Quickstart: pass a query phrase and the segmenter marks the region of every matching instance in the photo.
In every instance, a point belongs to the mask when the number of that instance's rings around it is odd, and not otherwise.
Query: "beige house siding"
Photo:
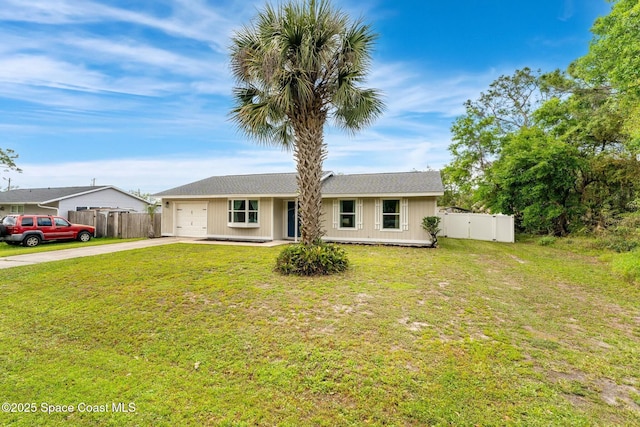
[[[23,212],[24,214],[39,215],[58,215],[57,211],[53,209],[49,209],[43,208],[33,204],[4,204],[0,206],[0,207],[4,209],[0,213],[0,217],[7,215],[12,214],[11,209],[12,206],[22,206]],[[66,218],[66,211],[64,215]]]
[[[325,239],[332,241],[375,243],[402,243],[413,244],[428,243],[427,233],[421,228],[422,218],[436,215],[437,208],[436,197],[347,197],[343,198],[323,198],[323,226],[326,231]],[[194,202],[207,202],[207,225],[206,236],[215,239],[278,240],[287,238],[287,199],[273,198],[269,197],[259,198],[259,227],[229,227],[228,222],[228,199],[246,199],[245,195],[227,198],[195,199],[163,199],[162,234],[166,236],[175,235],[175,214],[176,204]],[[400,230],[384,230],[381,223],[381,201],[385,199],[400,199],[402,208],[401,217],[403,219]],[[357,200],[358,207],[357,224],[356,229],[340,229],[336,216],[340,212],[335,210],[334,203],[340,200]]]
[[[228,198],[217,198],[204,200],[200,199],[163,199],[163,208],[162,215],[161,232],[163,236],[172,236],[176,235],[176,206],[183,203],[187,204],[191,202],[198,203],[206,203],[207,207],[207,225],[206,236],[211,238],[248,239],[274,239],[272,232],[273,228],[273,198],[257,198],[259,201],[259,212],[258,227],[230,227],[228,223],[228,199],[247,199],[243,196]],[[255,196],[249,199],[256,200]]]
[[[347,197],[338,199],[323,199],[323,207],[325,220],[326,240],[343,241],[379,242],[383,243],[395,241],[406,243],[415,243],[428,242],[428,236],[421,226],[422,220],[425,216],[436,216],[436,197],[413,197],[404,198],[400,197],[368,198]],[[401,199],[401,216],[406,221],[401,220],[400,230],[389,230],[383,229],[380,223],[380,212],[376,215],[376,211],[381,211],[380,201],[386,199]],[[357,200],[357,203],[361,203],[360,215],[356,218],[356,229],[344,229],[339,227],[339,219],[334,217],[339,214],[339,208],[334,207],[334,201],[341,200]]]
[[[174,227],[174,217],[175,201],[163,200],[163,205],[161,217],[161,234],[164,236],[173,236],[175,232]]]
[[[207,235],[212,238],[263,239],[273,240],[272,228],[273,210],[273,199],[269,198],[258,198],[259,202],[258,227],[230,227],[228,224],[228,200],[233,199],[247,199],[243,196],[208,200],[208,230]],[[251,197],[252,201],[257,198]]]
[[[272,199],[273,207],[273,215],[272,219],[273,229],[273,233],[274,239],[282,239],[286,237],[286,201],[281,199]]]

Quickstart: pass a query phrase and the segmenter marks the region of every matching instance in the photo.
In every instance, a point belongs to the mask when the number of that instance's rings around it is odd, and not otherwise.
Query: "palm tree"
[[[232,37],[231,68],[238,85],[234,89],[235,106],[232,111],[232,118],[246,134],[262,143],[292,149],[297,165],[297,177],[302,244],[310,245],[323,235],[321,224],[321,187],[322,165],[327,153],[323,138],[324,126],[328,118],[344,129],[354,132],[369,124],[381,113],[384,106],[377,91],[360,87],[370,66],[371,50],[376,37],[369,26],[359,20],[352,22],[347,15],[333,8],[328,0],[306,0],[296,2],[292,1],[275,7],[268,5],[257,16],[251,26],[246,26]]]

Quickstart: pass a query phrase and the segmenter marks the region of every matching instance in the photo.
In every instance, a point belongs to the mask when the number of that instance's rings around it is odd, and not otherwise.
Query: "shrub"
[[[277,259],[275,270],[286,275],[290,274],[304,276],[326,275],[345,271],[348,267],[348,258],[345,250],[335,244],[331,244],[318,241],[311,245],[297,244],[289,245],[282,250]]]
[[[640,246],[640,242],[637,240],[623,236],[609,234],[596,239],[596,247],[602,249],[607,249],[612,250],[619,253],[631,251]]]
[[[600,248],[604,248],[619,252],[628,252],[640,247],[640,212],[636,212],[624,215],[620,218],[610,227],[602,231],[597,239],[596,246]]]
[[[612,270],[616,273],[620,275],[626,280],[633,282],[640,282],[640,251],[636,250],[635,251],[617,255],[615,257],[612,261]]]
[[[556,242],[557,238],[553,236],[544,236],[539,239],[537,243],[541,246],[548,246],[552,245]]]
[[[422,228],[429,234],[431,241],[431,247],[434,248],[437,246],[437,235],[441,230],[438,228],[441,218],[437,216],[429,216],[423,218],[422,223]]]

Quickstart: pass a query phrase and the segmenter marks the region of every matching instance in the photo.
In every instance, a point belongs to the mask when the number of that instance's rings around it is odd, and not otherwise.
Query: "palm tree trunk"
[[[295,136],[294,157],[297,163],[297,180],[299,195],[299,212],[301,224],[301,243],[308,245],[321,238],[324,233],[322,229],[322,208],[321,187],[322,167],[326,154],[326,147],[323,141],[323,128],[324,122],[322,112],[319,117],[315,115],[307,118],[304,122],[295,127]]]

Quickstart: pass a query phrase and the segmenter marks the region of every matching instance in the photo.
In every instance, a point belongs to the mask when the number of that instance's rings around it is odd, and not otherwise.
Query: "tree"
[[[484,111],[468,100],[465,104],[466,110],[466,115],[458,118],[451,127],[454,142],[448,147],[453,157],[452,162],[443,169],[443,179],[448,203],[469,207],[473,202],[473,193],[483,179],[486,169],[490,166],[500,149],[500,132],[495,123],[495,117],[486,115]]]
[[[640,27],[640,3],[636,0],[607,0],[613,3],[611,13],[596,20],[591,30],[594,35],[588,53],[572,65],[573,72],[598,85],[610,84],[619,90],[625,92],[632,92],[640,96],[640,39],[638,35]]]
[[[148,227],[148,231],[147,233],[149,238],[155,238],[155,215],[160,207],[161,206],[156,203],[158,202],[154,202],[154,203],[147,205],[146,209],[149,216],[150,221]]]
[[[443,169],[443,178],[447,192],[447,197],[455,204],[469,208],[474,201],[478,201],[475,193],[478,186],[485,181],[484,173],[499,156],[505,139],[509,135],[532,126],[536,109],[546,101],[565,89],[556,84],[549,84],[558,80],[559,72],[542,75],[540,71],[533,72],[529,67],[514,71],[512,76],[501,76],[492,83],[486,92],[482,92],[476,101],[467,100],[465,104],[466,114],[456,119],[451,128],[453,143],[448,147],[454,160]]]
[[[640,29],[640,3],[636,0],[608,0],[613,4],[611,13],[596,20],[591,30],[594,35],[588,53],[574,62],[569,69],[570,73],[596,86],[610,86],[616,91],[616,95],[627,109],[625,125],[627,131],[632,137],[632,145],[636,154],[640,154],[640,40],[638,36]]]
[[[338,126],[350,131],[356,131],[371,123],[384,109],[378,91],[361,87],[370,65],[372,47],[376,37],[369,26],[360,21],[351,22],[348,16],[333,8],[328,0],[305,0],[298,3],[291,1],[275,7],[268,5],[257,16],[252,25],[244,28],[232,37],[231,68],[238,85],[234,89],[235,106],[232,110],[232,118],[246,134],[262,143],[292,149],[297,165],[297,177],[302,244],[310,245],[322,236],[321,219],[321,187],[322,165],[327,153],[323,137],[325,122],[331,117]]]
[[[10,149],[4,149],[0,148],[0,166],[4,172],[8,172],[12,170],[20,173],[22,170],[16,166],[15,160],[19,157],[14,150]],[[12,188],[16,188],[16,186],[11,186],[11,178],[7,179],[8,183],[7,190],[11,190]]]
[[[518,226],[521,230],[531,233],[547,233],[555,235],[567,235],[572,220],[579,217],[580,210],[579,197],[576,186],[581,169],[581,158],[577,149],[546,134],[543,130],[534,127],[525,129],[513,134],[507,139],[500,157],[487,172],[487,181],[479,187],[482,197],[492,211],[514,215]]]
[[[18,168],[15,161],[19,156],[15,152],[14,150],[10,149],[4,149],[0,148],[0,167],[3,167],[5,172],[12,170],[19,172],[22,170]]]
[[[637,178],[640,172],[640,164],[637,160],[624,124],[627,116],[627,107],[621,102],[617,93],[609,86],[591,86],[583,80],[566,77],[571,83],[570,95],[562,99],[556,98],[547,102],[534,113],[534,122],[550,135],[576,148],[581,159],[581,171],[577,183],[577,190],[580,195],[583,214],[581,222],[588,229],[605,227],[618,217],[629,211],[628,205],[637,197],[640,187],[640,183]]]

